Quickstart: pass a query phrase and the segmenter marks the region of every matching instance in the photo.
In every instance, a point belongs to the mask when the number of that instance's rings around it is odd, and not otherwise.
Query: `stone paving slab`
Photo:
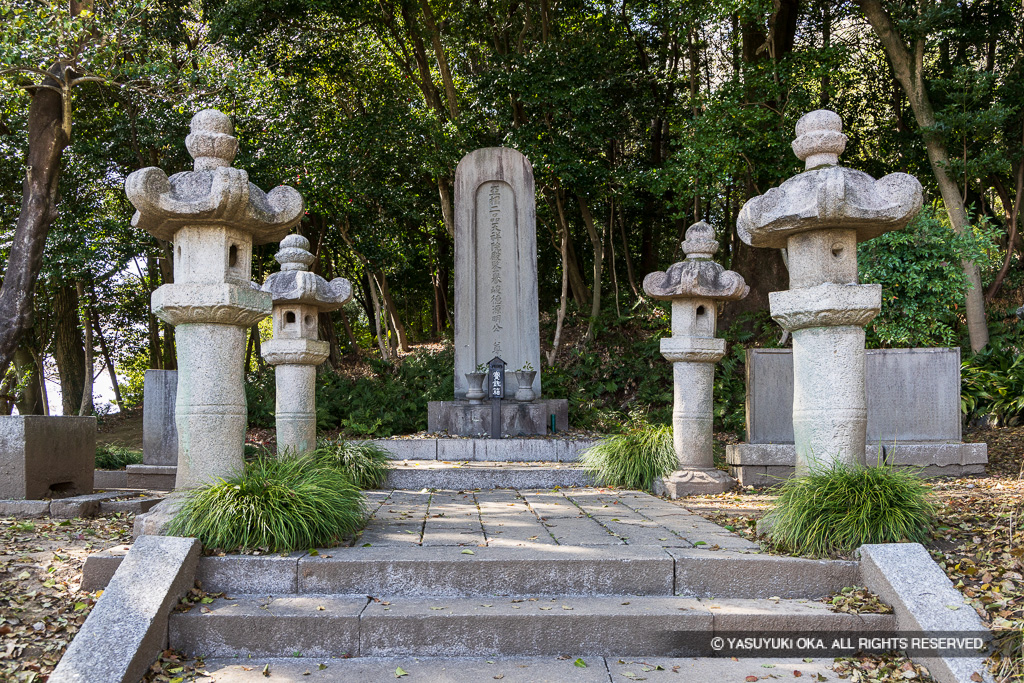
[[[205,669],[208,675],[196,678],[196,682],[237,683],[259,682],[277,683],[309,681],[392,683],[396,680],[396,671],[399,667],[409,675],[400,679],[407,681],[429,681],[433,683],[493,683],[496,679],[506,683],[609,683],[609,676],[604,658],[587,658],[585,668],[576,666],[574,657],[563,658],[545,657],[490,658],[366,657],[346,659],[311,659],[307,658],[275,659],[257,658],[244,662],[232,659],[207,659]],[[268,675],[263,674],[266,665]]]
[[[736,660],[726,658],[610,657],[605,660],[610,672],[610,682],[625,683],[644,679],[653,683],[701,682],[728,683],[745,681],[747,676],[754,676],[760,680],[819,680],[838,681],[838,676],[832,669],[832,660],[828,658],[807,660],[800,658],[747,658]],[[794,675],[798,671],[802,674],[799,678]]]

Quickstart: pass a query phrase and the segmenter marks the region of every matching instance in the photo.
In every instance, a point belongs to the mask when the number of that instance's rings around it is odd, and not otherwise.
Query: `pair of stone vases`
[[[856,243],[905,227],[922,207],[922,187],[915,177],[898,172],[876,180],[864,173],[837,165],[847,141],[839,115],[821,109],[803,116],[797,124],[793,150],[807,170],[744,204],[737,221],[737,234],[750,246],[784,249],[790,276],[790,290],[769,293],[771,316],[793,335],[794,390],[793,413],[798,476],[835,463],[864,464],[867,416],[864,326],[880,312],[881,285],[858,283]],[[672,497],[724,491],[734,482],[712,466],[713,366],[725,352],[725,340],[715,339],[716,303],[744,297],[748,290],[740,276],[709,261],[716,248],[711,227],[699,222],[688,230],[683,245],[688,260],[645,278],[644,289],[651,297],[672,301],[672,337],[662,340],[661,351],[674,368],[673,436],[680,469],[655,486]]]
[[[186,147],[194,159],[194,169],[168,177],[160,168],[145,168],[131,174],[125,183],[126,194],[137,210],[131,223],[174,245],[174,281],[160,287],[152,295],[153,314],[176,327],[178,382],[174,416],[179,439],[175,489],[189,489],[241,471],[247,422],[244,386],[244,360],[247,329],[274,313],[274,338],[263,345],[262,352],[269,364],[276,366],[278,451],[299,454],[315,448],[314,369],[328,357],[328,344],[318,340],[318,313],[338,307],[351,297],[350,283],[340,278],[329,283],[307,270],[314,258],[304,237],[286,234],[303,216],[303,200],[291,187],[281,186],[265,194],[248,180],[247,172],[231,167],[238,146],[229,117],[216,110],[203,110],[193,117]],[[283,270],[270,276],[263,288],[250,281],[252,246],[281,240],[281,249],[276,256]]]

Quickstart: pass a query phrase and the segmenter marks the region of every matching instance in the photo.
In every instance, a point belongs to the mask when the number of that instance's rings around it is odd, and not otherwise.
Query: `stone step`
[[[821,634],[893,630],[896,626],[893,615],[834,613],[824,603],[801,600],[700,599],[676,597],[604,597],[440,598],[292,595],[273,597],[241,596],[235,599],[216,598],[211,604],[170,615],[169,646],[188,654],[207,657],[433,656],[437,657],[570,655],[577,656],[615,656],[628,652],[635,656],[693,656],[712,653],[709,640],[716,634],[749,632],[763,635],[772,631],[800,631]]]
[[[808,680],[816,680],[817,675],[835,679],[831,658],[807,660],[803,658],[707,658],[577,657],[571,654],[567,656],[527,657],[491,657],[423,658],[419,657],[295,658],[264,658],[241,661],[229,658],[205,660],[203,681],[219,683],[280,683],[300,681],[358,681],[368,683],[394,683],[399,668],[408,673],[410,680],[430,681],[434,683],[492,683],[497,679],[504,683],[622,683],[641,680],[692,681],[742,681],[750,675],[760,678],[772,672],[783,672],[791,677],[796,670]]]
[[[371,440],[373,444],[387,450],[395,460],[483,461],[490,462],[576,462],[582,452],[597,442],[595,438],[505,438],[501,439],[436,437],[438,438],[400,438]]]
[[[343,594],[446,597],[536,595],[679,595],[700,598],[726,595],[739,598],[798,598],[815,599],[834,594],[846,586],[863,585],[858,562],[825,561],[735,552],[649,546],[564,546],[549,544],[525,548],[437,546],[323,549],[315,556],[299,553],[288,556],[242,556],[203,557],[196,576],[208,593]]]
[[[383,488],[412,490],[433,489],[463,490],[513,488],[518,489],[542,489],[584,487],[592,485],[593,480],[580,466],[570,463],[545,462],[473,461],[406,460],[394,462]]]

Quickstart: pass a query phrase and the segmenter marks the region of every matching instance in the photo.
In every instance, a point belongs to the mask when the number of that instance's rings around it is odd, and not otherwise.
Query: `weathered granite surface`
[[[834,462],[862,463],[866,439],[867,409],[863,326],[877,315],[881,302],[880,285],[858,285],[856,243],[905,226],[921,208],[923,197],[920,184],[914,177],[897,172],[876,181],[865,173],[838,166],[838,157],[847,143],[839,115],[822,109],[803,116],[797,124],[793,152],[806,163],[806,171],[746,203],[737,219],[737,231],[743,241],[753,246],[787,249],[791,289],[769,294],[772,317],[793,335],[794,380],[793,411],[798,474]]]
[[[279,240],[302,218],[303,198],[291,187],[279,187],[266,194],[250,182],[245,171],[231,167],[237,147],[230,118],[215,110],[203,110],[193,117],[186,145],[194,160],[194,170],[167,177],[161,168],[145,168],[130,174],[124,187],[136,210],[132,224],[174,244],[174,282],[162,286],[151,296],[154,315],[176,327],[178,378],[175,415],[178,437],[177,488],[191,488],[241,469],[247,413],[242,379],[246,330],[271,312],[271,297],[250,282],[252,245]]]
[[[92,494],[93,490],[93,477],[95,462],[96,417],[28,415],[30,416],[0,416],[0,499],[39,499],[56,495]]]
[[[316,448],[316,423],[315,390],[316,366],[324,362],[329,354],[328,342],[318,341],[319,313],[338,309],[352,297],[351,283],[342,277],[329,281],[307,269],[315,261],[308,239],[294,233],[283,239],[275,258],[281,264],[282,270],[269,276],[263,287],[273,298],[273,338],[262,345],[261,352],[266,361],[275,368],[276,394],[275,424],[278,454],[302,455]]]
[[[48,680],[56,683],[91,682],[130,683],[140,680],[150,665],[167,645],[168,616],[180,597],[192,587],[202,546],[197,539],[149,536],[138,539],[121,562],[105,590]]]
[[[673,440],[680,468],[657,485],[656,492],[667,494],[672,498],[693,494],[716,493],[727,490],[736,482],[714,467],[712,449],[714,365],[725,354],[726,340],[715,338],[718,302],[742,299],[750,290],[738,273],[728,271],[710,259],[718,249],[713,228],[702,220],[688,228],[682,247],[687,256],[685,261],[673,265],[666,271],[647,274],[643,283],[644,291],[653,298],[672,302],[672,336],[661,340],[661,352],[673,365]]]
[[[477,149],[463,158],[456,169],[454,202],[455,216],[455,398],[466,398],[467,385],[465,375],[497,355],[505,361],[510,372],[530,364],[537,373],[532,386],[537,397],[542,396],[541,387],[537,282],[537,257],[533,169],[525,156],[510,147]],[[506,385],[506,398],[511,399],[517,387],[510,381]]]
[[[144,384],[143,437],[143,464],[155,466],[176,466],[178,443],[174,409],[176,400],[178,373],[174,370],[165,370],[147,369],[145,375]]]

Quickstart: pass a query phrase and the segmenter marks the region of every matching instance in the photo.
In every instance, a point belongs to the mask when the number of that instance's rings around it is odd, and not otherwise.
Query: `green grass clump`
[[[106,470],[122,470],[128,465],[143,463],[143,455],[141,451],[128,448],[123,446],[105,444],[97,446],[95,457],[95,468]]]
[[[926,541],[936,512],[928,497],[928,489],[911,468],[898,468],[886,465],[867,466],[836,463],[801,477],[790,478],[781,485],[775,508],[766,517],[770,527],[769,537],[780,549],[798,554],[820,557],[838,552],[847,553],[864,544]]]
[[[365,490],[378,488],[383,485],[390,469],[390,453],[385,449],[370,442],[357,442],[341,440],[320,445],[313,456],[320,464],[338,469],[347,476],[357,488]]]
[[[674,450],[672,430],[669,426],[651,425],[633,420],[624,433],[607,437],[582,453],[579,459],[585,470],[593,476],[599,485],[645,490],[650,490],[655,480],[669,474],[678,467],[678,460]]]
[[[260,457],[246,463],[241,474],[190,491],[168,529],[171,535],[196,537],[208,548],[217,548],[227,551],[264,549],[277,552],[334,546],[344,538],[352,535],[363,526],[366,515],[364,496],[339,469],[325,466],[308,457],[280,459]]]

